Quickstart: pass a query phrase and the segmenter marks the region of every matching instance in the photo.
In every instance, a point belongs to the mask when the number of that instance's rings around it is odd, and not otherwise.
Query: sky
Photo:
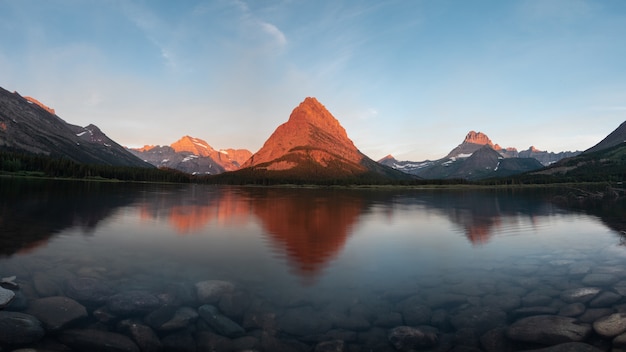
[[[85,126],[93,122],[111,138],[124,146],[169,145],[185,135],[201,138],[215,148],[245,148],[255,152],[305,97],[314,96],[337,118],[357,147],[376,161],[390,153],[398,159],[417,161],[441,158],[461,142],[470,130],[485,132],[494,143],[523,150],[531,146],[548,151],[584,150],[594,145],[626,120],[626,1],[544,0],[402,0],[313,0],[209,0],[0,0],[0,87],[39,99],[68,123]]]

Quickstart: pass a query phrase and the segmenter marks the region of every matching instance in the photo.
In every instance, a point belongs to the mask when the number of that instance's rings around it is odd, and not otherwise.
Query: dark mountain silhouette
[[[94,125],[82,127],[69,124],[54,114],[54,110],[31,98],[27,99],[19,95],[0,88],[0,149],[18,152],[23,152],[54,157],[61,157],[80,163],[119,166],[152,167],[130,153],[124,148],[109,138]]]
[[[591,153],[623,144],[626,142],[626,120],[616,129],[612,132],[606,137],[598,143],[592,147],[583,152],[585,153]]]

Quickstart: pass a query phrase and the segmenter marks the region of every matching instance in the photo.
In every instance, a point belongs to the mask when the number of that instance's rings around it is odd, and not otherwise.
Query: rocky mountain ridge
[[[124,148],[106,136],[100,129],[93,125],[82,127],[67,123],[55,114],[53,110],[35,99],[23,97],[16,92],[12,93],[0,87],[0,148],[16,152],[22,152],[68,159],[80,163],[119,166],[148,167],[152,166],[135,157]]]
[[[470,179],[478,179],[490,177],[507,176],[528,171],[536,170],[562,159],[576,155],[581,152],[568,152],[554,153],[541,151],[532,146],[526,151],[518,152],[516,148],[511,147],[503,148],[492,142],[488,136],[481,132],[470,131],[459,145],[451,150],[445,157],[433,161],[429,160],[416,162],[412,161],[400,161],[389,155],[383,158],[378,162],[403,172],[419,176],[428,179],[448,179],[453,178]]]
[[[201,139],[189,136],[184,136],[169,146],[146,146],[139,148],[130,148],[129,151],[143,160],[155,166],[170,168],[192,174],[219,174],[224,172],[237,170],[253,154],[245,149],[224,149],[216,150],[205,141]]]

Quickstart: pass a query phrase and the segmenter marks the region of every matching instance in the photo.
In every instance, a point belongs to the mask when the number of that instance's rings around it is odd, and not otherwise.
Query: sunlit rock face
[[[266,142],[263,147],[246,162],[242,167],[252,167],[267,163],[273,163],[289,154],[299,154],[311,150],[323,151],[311,155],[316,163],[324,164],[327,158],[340,158],[347,162],[353,163],[358,165],[365,156],[359,152],[347,135],[346,131],[325,107],[314,98],[308,97],[293,110],[288,121],[278,127]],[[366,168],[361,165],[362,170]]]
[[[243,149],[224,149],[216,150],[205,141],[199,138],[189,136],[185,136],[168,146],[152,146],[148,145],[138,148],[129,149],[132,153],[153,165],[160,167],[166,167],[192,174],[218,174],[227,171],[233,171],[238,169],[252,154],[249,150]]]
[[[242,165],[242,169],[278,172],[290,179],[337,179],[355,177],[370,177],[402,179],[408,177],[401,173],[376,163],[358,150],[336,118],[315,98],[308,97],[293,110],[287,122],[279,126],[264,144],[262,148]]]

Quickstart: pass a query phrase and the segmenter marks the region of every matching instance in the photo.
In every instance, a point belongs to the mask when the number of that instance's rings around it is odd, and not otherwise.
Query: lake
[[[621,202],[578,200],[571,190],[443,190],[280,188],[137,184],[6,179],[0,179],[0,307],[0,351],[29,347],[49,351],[412,351],[517,351],[559,346],[560,350],[599,351],[626,346],[626,285],[625,208]]]

